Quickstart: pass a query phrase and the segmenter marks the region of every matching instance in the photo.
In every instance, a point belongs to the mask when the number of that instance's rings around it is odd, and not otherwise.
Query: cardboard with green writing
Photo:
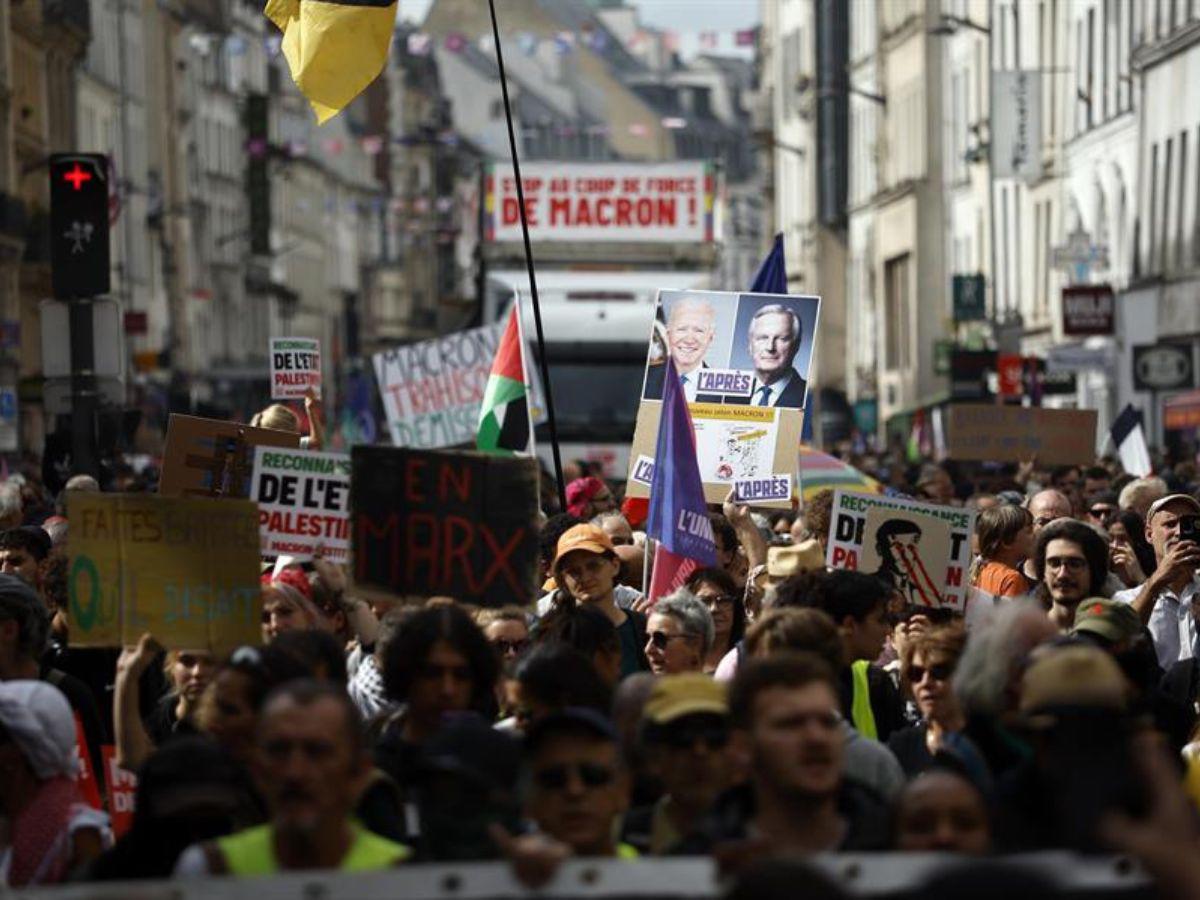
[[[273,557],[284,555],[300,558],[310,558],[319,555],[328,560],[343,564],[348,562],[350,545],[349,497],[351,469],[350,455],[301,450],[287,450],[260,446],[255,448],[252,495],[258,506],[263,555]]]
[[[258,428],[227,421],[173,414],[169,417],[159,489],[159,495],[177,497],[250,498],[254,447],[299,448],[300,434],[270,429]]]
[[[211,501],[142,495],[70,493],[67,512],[70,519],[68,589],[72,646],[107,647],[135,644],[143,632],[149,632],[169,648],[208,649],[221,654],[241,644],[261,644],[261,593],[258,579],[260,560],[257,506],[246,500]]]

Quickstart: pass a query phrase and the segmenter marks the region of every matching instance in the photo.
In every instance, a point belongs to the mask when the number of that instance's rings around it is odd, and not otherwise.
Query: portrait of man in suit
[[[771,302],[757,310],[750,321],[747,331],[748,351],[755,375],[754,387],[750,398],[727,396],[725,402],[733,404],[747,404],[770,407],[803,408],[807,382],[794,367],[794,361],[803,341],[803,329],[799,316],[785,305]]]
[[[708,300],[697,297],[684,297],[670,305],[665,329],[668,353],[674,360],[688,403],[721,402],[722,396],[697,393],[697,370],[706,366],[704,360],[716,333],[716,316],[714,308]],[[662,400],[665,364],[648,366],[643,395],[644,399]]]

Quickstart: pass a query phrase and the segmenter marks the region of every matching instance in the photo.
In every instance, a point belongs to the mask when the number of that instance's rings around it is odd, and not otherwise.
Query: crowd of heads
[[[568,509],[542,522],[538,598],[527,607],[474,605],[452,597],[385,602],[357,597],[341,568],[323,560],[264,568],[261,643],[218,654],[206,648],[163,647],[152,634],[120,652],[72,646],[66,571],[70,523],[64,507],[31,516],[10,482],[0,490],[0,726],[0,814],[15,826],[9,884],[243,872],[252,834],[273,834],[275,868],[338,867],[347,854],[394,862],[508,858],[522,872],[572,856],[625,858],[708,853],[750,878],[762,859],[838,851],[947,851],[974,857],[1037,849],[1130,850],[1122,840],[1159,803],[1178,803],[1194,814],[1200,690],[1193,599],[1200,595],[1199,500],[1174,478],[1128,478],[1110,466],[976,473],[930,465],[903,476],[910,497],[977,510],[974,555],[965,610],[915,605],[884,560],[879,572],[828,570],[825,563],[833,505],[830,491],[767,517],[730,502],[712,513],[717,565],[693,570],[672,592],[647,601],[645,511],[593,472],[567,486]],[[77,766],[88,762],[100,798],[112,791],[100,747],[110,743],[117,767],[137,775],[136,812],[120,839],[82,793]],[[900,523],[887,538],[919,543],[922,534]],[[1200,850],[1194,824],[1175,840]],[[732,860],[727,848],[752,845],[756,851]]]

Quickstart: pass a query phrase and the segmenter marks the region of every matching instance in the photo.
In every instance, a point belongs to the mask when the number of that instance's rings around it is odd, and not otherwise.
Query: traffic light
[[[268,123],[268,97],[262,94],[251,94],[246,98],[245,119],[247,138],[247,190],[249,210],[250,251],[257,255],[269,255],[271,251],[270,239],[271,221],[271,186],[269,174],[269,161],[270,149]]]
[[[104,154],[52,154],[50,158],[51,206],[50,222],[52,287],[55,298],[66,300],[106,295],[110,289],[109,200],[110,189],[108,159]]]

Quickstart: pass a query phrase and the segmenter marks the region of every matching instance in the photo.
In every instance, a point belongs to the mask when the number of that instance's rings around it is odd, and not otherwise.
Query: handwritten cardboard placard
[[[174,497],[245,498],[250,496],[254,447],[299,448],[300,434],[254,427],[226,421],[173,414],[169,417],[159,489],[159,495]]]
[[[350,545],[350,455],[298,450],[288,450],[259,446],[255,450],[251,499],[258,503],[262,555],[310,558],[318,554],[331,561],[342,563],[348,562]]]
[[[72,645],[109,647],[135,644],[142,632],[150,632],[167,647],[225,652],[243,643],[261,643],[261,598],[259,576],[260,543],[256,505],[243,499],[221,502],[140,495],[71,493],[67,501],[70,521],[68,587]]]
[[[272,337],[270,341],[270,361],[271,399],[301,399],[311,389],[319,399],[321,393],[321,357],[319,340],[307,338],[285,337]]]
[[[1089,464],[1095,458],[1097,417],[1096,410],[1057,409],[979,404],[954,404],[950,406],[948,446],[950,458],[960,460],[1004,461],[1017,462],[1035,457],[1041,463],[1052,465]]]
[[[929,504],[872,494],[858,493],[839,489],[834,492],[826,564],[832,568],[877,574],[888,580],[910,605],[950,607],[962,611],[966,608],[967,574],[971,559],[971,537],[975,528],[975,512],[969,509]]]
[[[530,458],[510,458],[465,452],[418,451],[399,448],[356,446],[352,452],[351,504],[355,584],[395,596],[446,596],[483,606],[526,605],[534,599],[537,546],[537,462]]]

